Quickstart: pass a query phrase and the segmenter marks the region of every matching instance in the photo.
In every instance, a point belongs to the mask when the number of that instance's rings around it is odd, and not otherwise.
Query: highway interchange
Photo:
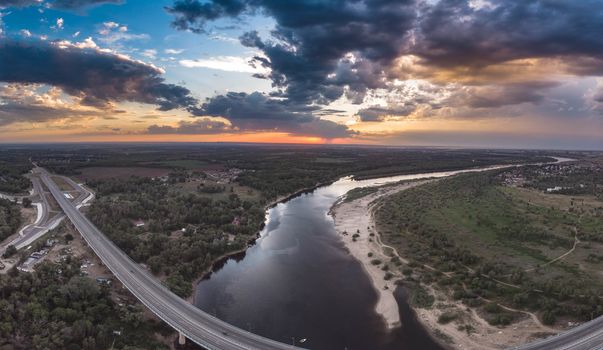
[[[6,247],[13,245],[16,249],[20,250],[27,247],[32,243],[54,228],[56,228],[65,217],[65,214],[58,208],[52,208],[47,197],[49,194],[45,191],[40,179],[40,168],[34,168],[30,177],[33,187],[33,192],[29,197],[34,199],[33,205],[37,206],[37,216],[34,222],[24,227],[18,232],[18,236],[6,244],[0,247],[0,255],[5,251]],[[67,193],[73,198],[69,198],[75,206],[80,206],[88,202],[94,197],[93,193],[82,186],[76,183],[70,178],[62,176],[56,176],[60,178],[72,188]],[[20,202],[25,196],[10,197],[4,195],[3,197]]]
[[[174,294],[144,268],[132,260],[90,222],[78,209],[84,203],[90,200],[93,196],[92,192],[66,177],[60,177],[79,194],[70,199],[58,186],[47,171],[36,166],[31,177],[35,194],[39,195],[41,201],[37,208],[41,211],[35,223],[22,229],[20,236],[10,243],[19,248],[23,248],[40,237],[51,228],[56,226],[66,216],[74,225],[88,244],[121,283],[148,308],[160,318],[187,338],[208,349],[264,349],[268,350],[285,349],[300,349],[294,346],[274,341],[235,327],[206,313]],[[603,350],[603,316],[594,320],[559,334],[514,348],[514,350]],[[64,212],[54,212],[51,216],[51,207],[43,189],[42,182]]]

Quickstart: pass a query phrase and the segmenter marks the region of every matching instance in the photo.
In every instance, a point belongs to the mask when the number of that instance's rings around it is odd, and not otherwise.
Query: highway
[[[45,192],[39,177],[40,168],[34,168],[30,177],[33,187],[33,192],[32,196],[36,196],[40,198],[39,202],[31,203],[37,207],[38,214],[35,222],[24,227],[20,231],[17,237],[0,248],[0,256],[8,246],[12,245],[19,250],[27,247],[49,231],[57,227],[65,217],[65,213],[53,211],[47,197],[49,194]],[[93,194],[82,186],[78,185],[74,181],[67,177],[59,176],[74,189],[71,192],[77,192],[77,196],[72,199],[74,205],[79,206],[93,198]]]
[[[195,343],[211,350],[235,350],[250,349],[267,350],[300,349],[294,346],[282,343],[242,330],[206,313],[174,294],[145,269],[131,259],[123,252],[81,213],[77,209],[75,205],[69,201],[44,169],[38,168],[40,172],[40,178],[49,190],[61,208],[88,244],[121,283],[148,308],[165,322]]]
[[[603,315],[591,321],[571,329],[565,332],[521,346],[513,348],[513,350],[599,350],[603,349]]]

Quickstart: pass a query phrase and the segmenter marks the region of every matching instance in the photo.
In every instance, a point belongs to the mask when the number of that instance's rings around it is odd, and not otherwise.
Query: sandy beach
[[[383,263],[376,265],[371,262],[377,260],[387,262],[391,259],[384,254],[380,240],[376,239],[377,234],[374,230],[374,225],[371,213],[371,203],[380,197],[413,187],[426,182],[412,182],[381,188],[376,192],[352,201],[340,201],[332,208],[331,213],[334,219],[336,231],[340,234],[342,239],[350,253],[360,262],[370,278],[379,295],[376,307],[377,313],[383,317],[389,329],[394,328],[400,325],[400,317],[397,304],[393,294],[395,277],[389,280],[384,279],[386,272],[382,270]],[[359,234],[355,239],[354,234]]]
[[[395,287],[394,282],[402,277],[401,273],[393,264],[389,264],[389,271],[394,276],[389,280],[384,279],[386,273],[381,266],[392,258],[384,253],[384,249],[393,250],[404,264],[409,262],[390,247],[383,244],[376,231],[372,211],[376,199],[435,180],[424,180],[393,185],[380,188],[375,192],[351,201],[340,201],[334,205],[330,212],[334,219],[336,229],[350,254],[356,258],[362,265],[378,293],[378,301],[375,307],[377,313],[382,316],[389,330],[400,325],[398,306],[393,294]],[[505,327],[491,326],[473,310],[440,291],[427,287],[436,300],[432,308],[414,308],[418,319],[446,348],[457,349],[504,349],[527,342],[544,335],[558,332],[558,330],[542,325],[533,314],[527,313],[520,321]],[[456,322],[441,324],[437,321],[441,314],[448,311],[458,312],[463,324],[472,326],[471,333],[459,328]],[[375,259],[381,260],[381,264],[374,264]]]

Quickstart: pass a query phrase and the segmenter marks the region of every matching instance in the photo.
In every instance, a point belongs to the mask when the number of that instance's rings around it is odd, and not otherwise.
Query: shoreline
[[[381,187],[377,191],[350,201],[340,200],[333,205],[329,213],[333,217],[336,231],[350,254],[361,264],[379,296],[374,311],[383,318],[387,326],[387,332],[401,325],[398,306],[394,293],[396,280],[404,281],[401,267],[410,263],[392,247],[382,242],[373,215],[373,210],[378,199],[428,182],[437,181],[437,179],[428,179]],[[544,326],[524,311],[524,317],[519,321],[505,327],[491,326],[473,309],[452,298],[444,292],[435,289],[430,285],[423,285],[435,298],[434,306],[427,308],[415,307],[408,302],[416,317],[433,339],[447,349],[498,350],[524,344],[539,338],[546,334],[557,333],[559,330]],[[459,313],[464,324],[471,325],[472,329],[470,332],[459,328],[455,322],[439,323],[439,316],[450,311]],[[385,271],[380,268],[391,260],[392,256],[399,258],[403,265],[398,267],[390,263],[387,271],[393,275],[389,281],[384,280]],[[377,265],[373,264],[373,259],[378,259],[382,262]],[[353,234],[359,235],[355,240]]]
[[[391,257],[386,255],[378,237],[370,211],[375,200],[383,196],[420,185],[427,181],[414,181],[380,188],[375,192],[351,201],[339,201],[333,205],[329,213],[333,218],[336,231],[350,254],[358,261],[369,278],[378,296],[375,310],[383,319],[389,331],[401,325],[398,304],[394,296],[396,275],[390,262]],[[389,280],[384,279],[388,273],[393,275]],[[388,270],[382,270],[387,264]]]
[[[255,245],[258,239],[261,238],[261,233],[266,224],[266,220],[264,220],[259,231],[254,234],[247,242],[246,246],[236,250],[222,254],[221,256],[215,258],[207,268],[192,283],[192,287],[193,293],[185,300],[194,305],[195,304],[196,288],[199,283],[205,279],[210,277],[211,275],[217,267],[226,263],[230,259],[240,255],[243,257],[248,249]],[[268,202],[264,207],[266,218],[269,210],[281,203],[288,201],[303,194],[310,193],[321,187],[329,185],[338,180],[333,180],[331,181],[318,183],[314,186],[301,189],[289,194],[280,196]]]

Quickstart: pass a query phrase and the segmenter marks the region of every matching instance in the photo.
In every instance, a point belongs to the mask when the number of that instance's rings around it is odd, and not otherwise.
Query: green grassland
[[[538,190],[503,186],[498,178],[500,171],[465,174],[406,190],[382,200],[375,214],[379,231],[384,242],[397,248],[401,255],[408,257],[420,267],[425,264],[447,273],[450,277],[440,276],[436,285],[470,304],[478,304],[473,299],[478,296],[516,308],[537,312],[548,324],[560,318],[584,320],[603,313],[603,300],[599,296],[603,283],[603,276],[600,272],[603,265],[603,256],[599,259],[603,234],[603,203],[593,196],[574,196],[550,195]],[[573,248],[576,233],[579,240],[575,250],[559,261],[548,263]],[[498,314],[492,320],[496,323],[501,320]]]

